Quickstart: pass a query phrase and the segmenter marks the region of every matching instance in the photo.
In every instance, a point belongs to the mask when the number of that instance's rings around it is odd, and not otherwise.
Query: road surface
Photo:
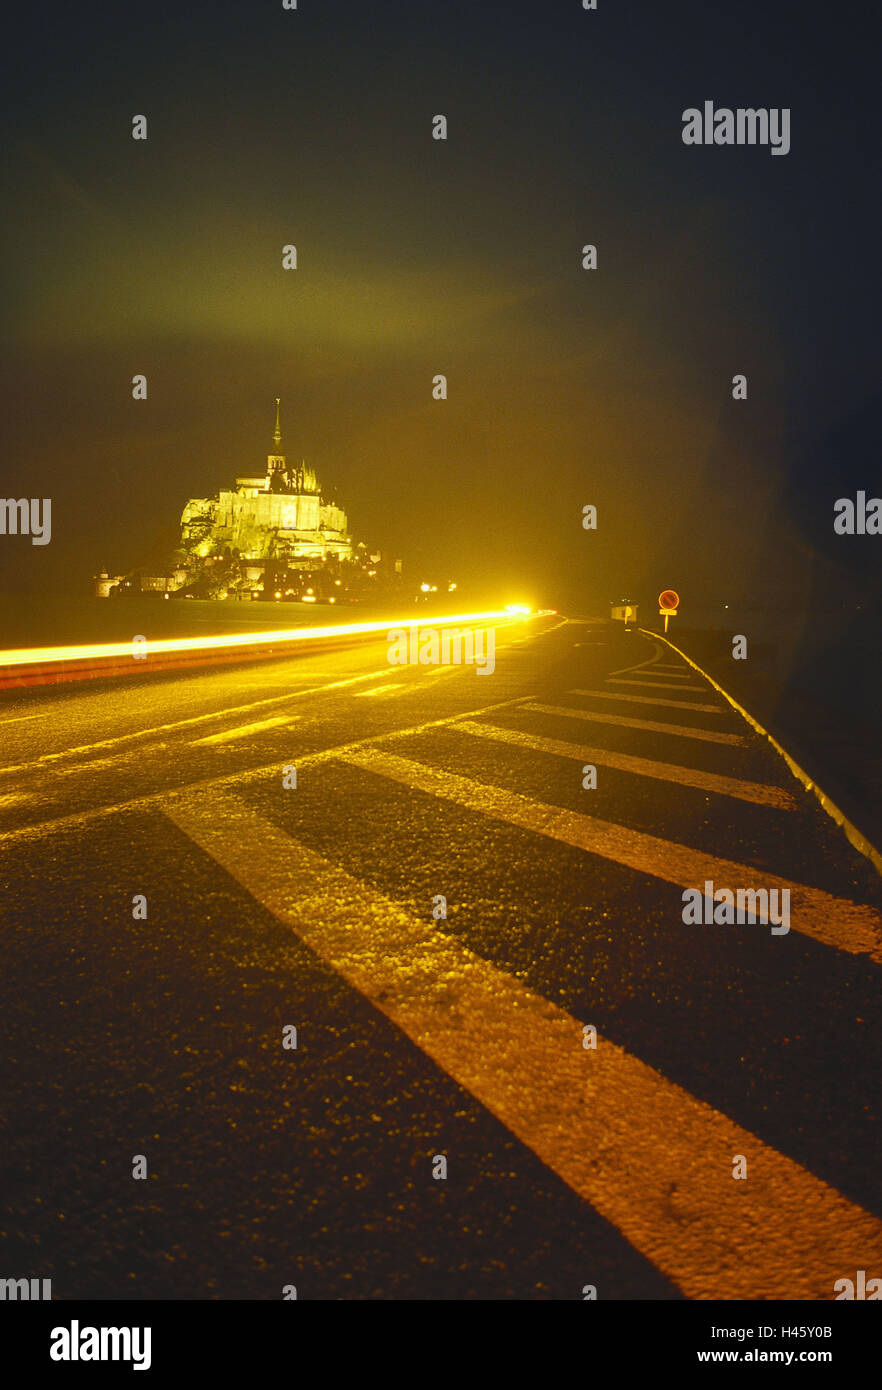
[[[836,1280],[882,1274],[882,1078],[879,1062],[882,882],[780,760],[694,671],[658,642],[609,624],[550,617],[499,629],[493,675],[467,667],[389,667],[385,643],[200,672],[5,694],[0,705],[3,1032],[0,1276],[51,1278],[54,1299],[281,1299],[447,1299],[833,1299]],[[788,921],[684,922],[684,892],[719,888],[789,892]]]

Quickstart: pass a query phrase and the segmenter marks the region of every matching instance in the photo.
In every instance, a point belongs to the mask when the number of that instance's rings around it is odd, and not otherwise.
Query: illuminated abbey
[[[311,603],[365,602],[400,590],[402,562],[369,550],[363,541],[353,545],[345,512],[323,490],[313,469],[302,462],[292,465],[282,451],[280,401],[277,397],[272,451],[267,455],[265,471],[235,477],[235,486],[210,498],[189,499],[182,512],[180,545],[162,568],[140,566],[127,575],[111,574],[106,569],[94,577],[94,594],[105,597],[148,593],[192,598],[293,600]]]
[[[214,498],[188,500],[181,518],[182,548],[194,557],[207,557],[224,553],[237,553],[242,562],[278,561],[291,565],[353,559],[353,549],[345,515],[334,499],[325,496],[313,470],[303,463],[290,465],[282,449],[279,415],[281,401],[277,397],[273,450],[268,455],[265,473],[236,477],[234,490],[221,490]]]

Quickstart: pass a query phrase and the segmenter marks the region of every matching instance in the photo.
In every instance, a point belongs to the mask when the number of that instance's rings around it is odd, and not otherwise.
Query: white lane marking
[[[682,690],[697,691],[704,691],[705,687],[699,684],[692,683],[681,685],[670,682],[657,681],[610,677],[607,682],[611,684],[637,686],[643,688],[684,691]]]
[[[724,706],[688,701],[679,701],[661,697],[657,698],[644,695],[582,689],[575,689],[566,693],[573,695],[602,699],[669,707],[686,711],[696,711],[725,714],[728,716],[729,712]]]
[[[696,729],[681,725],[651,721],[572,708],[536,703],[525,703],[522,707],[526,710],[558,716],[581,719],[591,722],[607,724],[647,731],[693,738],[704,741],[742,747],[747,746],[748,740],[739,735]]]
[[[356,697],[366,697],[378,695],[403,688],[403,683],[395,683],[385,684],[363,691],[355,692]]]
[[[582,1048],[582,1022],[423,920],[249,810],[232,796],[190,793],[162,807],[173,823],[379,1011],[498,1120],[691,1299],[830,1299],[839,1272],[865,1267],[882,1257],[882,1222],[829,1185],[617,1044],[598,1037],[596,1051]],[[748,1154],[753,1175],[748,1201],[731,1175],[732,1154]]]
[[[23,722],[34,719],[50,717],[48,712],[12,717],[8,719],[0,720],[0,726],[4,726],[8,724],[19,722]]]
[[[760,868],[721,858],[691,847],[631,829],[626,826],[537,801],[489,783],[480,782],[371,747],[345,754],[343,761],[489,817],[556,840],[682,888],[703,890],[707,880],[732,888],[762,887],[790,891],[790,929],[852,954],[865,954],[882,963],[882,916],[876,909],[767,872]],[[786,950],[786,938],[769,937],[770,947]],[[746,929],[753,932],[764,931],[758,923]],[[678,912],[673,924],[678,928],[683,926]],[[709,928],[686,928],[697,933]]]
[[[710,793],[729,796],[753,803],[788,810],[795,809],[794,799],[789,793],[778,787],[705,772],[699,769],[645,759],[605,749],[576,744],[468,720],[459,720],[449,726],[453,732],[462,732],[572,759],[579,762],[612,767],[618,770],[692,787]]]
[[[167,732],[214,719],[229,717],[253,709],[308,695],[317,694],[375,678],[386,673],[384,669],[310,688],[290,690],[285,694],[211,712],[113,737],[93,743],[46,754],[34,761],[0,768],[0,773],[16,772],[36,767],[71,756],[108,748],[127,741]]]
[[[268,729],[290,724],[300,716],[282,715],[237,727],[198,739],[193,741],[193,746],[219,744],[261,733]]]

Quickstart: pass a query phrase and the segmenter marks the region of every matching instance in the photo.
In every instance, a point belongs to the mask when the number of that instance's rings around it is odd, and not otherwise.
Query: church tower
[[[286,457],[281,451],[280,412],[280,398],[276,398],[276,411],[275,428],[273,438],[273,451],[267,455],[267,490],[274,491],[280,490],[284,483],[284,477],[286,469]]]

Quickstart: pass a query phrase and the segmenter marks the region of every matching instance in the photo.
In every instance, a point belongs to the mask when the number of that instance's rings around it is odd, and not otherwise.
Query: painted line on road
[[[641,661],[624,668],[620,668],[608,674],[612,676],[624,675],[651,668],[655,668],[661,655],[661,648],[654,646],[652,655]],[[641,633],[641,635],[648,636],[646,633],[638,629]]]
[[[693,728],[683,725],[651,721],[561,706],[547,705],[540,703],[524,703],[522,707],[530,711],[647,731],[692,738],[704,741],[742,747],[747,746],[747,740],[743,736]]]
[[[220,744],[261,733],[271,728],[277,728],[283,725],[289,725],[300,717],[295,715],[282,715],[240,726],[192,741],[194,746]]]
[[[383,675],[386,671],[380,670],[314,687],[290,690],[284,694],[164,724],[84,745],[46,754],[33,761],[0,768],[0,774],[26,770],[68,757],[101,750],[131,740],[168,732],[214,719],[228,717],[261,707],[280,703],[288,700],[344,687]]]
[[[792,774],[817,800],[825,812],[841,829],[852,846],[871,862],[878,873],[882,874],[882,851],[874,845],[768,730],[763,727],[755,718],[702,668],[665,638],[652,634],[683,658],[691,668],[708,681],[729,704],[757,733],[766,739],[787,765]]]
[[[704,687],[698,684],[679,685],[668,682],[609,677],[607,682],[619,685],[636,686],[643,688],[677,690],[703,691]]]
[[[882,1259],[882,1222],[789,1158],[621,1047],[599,1036],[596,1050],[584,1050],[581,1021],[298,841],[227,794],[175,795],[162,809],[174,824],[437,1065],[469,1093],[691,1299],[830,1299],[841,1272],[868,1267]],[[750,1184],[732,1182],[732,1155],[745,1154],[750,1167]]]
[[[832,895],[824,890],[788,880],[757,867],[732,861],[615,823],[534,800],[489,783],[480,782],[372,747],[347,753],[342,761],[483,815],[572,846],[682,888],[703,890],[706,880],[713,880],[720,886],[790,890],[790,929],[851,954],[865,954],[882,963],[882,915],[874,908]],[[676,923],[682,925],[678,911]]]
[[[624,702],[629,702],[674,708],[689,711],[694,711],[714,713],[729,713],[722,706],[688,701],[679,701],[662,697],[656,698],[648,696],[614,692],[580,689],[575,689],[567,692],[568,694]]]
[[[356,697],[366,697],[375,696],[387,693],[391,691],[398,690],[403,688],[403,683],[392,683],[384,684],[367,690],[355,692]]]
[[[778,787],[710,773],[676,764],[663,763],[588,745],[578,745],[545,737],[467,720],[460,720],[450,726],[453,732],[462,732],[571,759],[580,762],[612,767],[617,770],[692,787],[710,793],[728,796],[756,804],[771,806],[783,810],[795,810],[795,801],[789,793]]]
[[[0,849],[23,840],[38,839],[45,835],[80,829],[92,822],[127,811],[151,811],[162,808],[168,795],[178,793],[180,789],[172,788],[80,810],[0,832]],[[427,730],[447,726],[461,719],[477,717],[521,704],[525,697],[514,698],[397,729],[383,731],[365,738],[335,745],[298,757],[297,768],[339,758],[343,753],[389,739],[420,734]],[[195,791],[224,788],[230,789],[278,775],[281,764],[276,760],[268,764],[246,768],[238,772],[228,772],[193,781],[185,786]]]

